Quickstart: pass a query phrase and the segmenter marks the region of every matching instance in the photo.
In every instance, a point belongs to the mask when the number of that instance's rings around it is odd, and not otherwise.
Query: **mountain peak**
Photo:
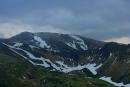
[[[81,35],[62,34],[58,33],[40,32],[35,33],[27,32],[23,32],[21,33],[6,40],[7,41],[2,40],[2,43],[9,48],[10,48],[11,51],[27,60],[31,63],[36,66],[40,66],[48,69],[62,72],[66,73],[74,71],[82,71],[83,69],[87,69],[86,71],[88,74],[88,71],[95,76],[99,77],[108,76],[113,77],[111,78],[115,80],[113,81],[129,83],[128,79],[130,78],[126,75],[130,73],[125,73],[129,70],[129,66],[125,66],[127,65],[125,64],[130,65],[130,58],[129,60],[130,52],[130,45],[119,44],[114,42],[108,43],[80,36]],[[120,69],[123,71],[125,71],[125,72],[121,72]],[[116,77],[115,75],[114,73],[116,73]],[[119,67],[121,68],[116,68]],[[123,77],[121,76],[124,75]]]

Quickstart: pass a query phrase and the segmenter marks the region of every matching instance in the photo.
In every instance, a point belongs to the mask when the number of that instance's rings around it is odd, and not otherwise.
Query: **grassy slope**
[[[87,78],[85,75],[79,74],[67,74],[49,71],[39,67],[34,66],[27,62],[23,59],[18,56],[19,55],[13,54],[9,51],[5,49],[0,49],[0,87],[82,87],[113,87],[113,86],[103,81],[96,79],[91,78]]]

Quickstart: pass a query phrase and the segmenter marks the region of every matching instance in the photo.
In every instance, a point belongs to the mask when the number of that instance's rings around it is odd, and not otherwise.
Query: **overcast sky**
[[[0,37],[9,37],[16,34],[24,31],[39,32],[50,32],[69,33],[82,35],[84,36],[93,38],[98,40],[113,41],[113,40],[118,42],[129,43],[130,41],[130,0],[0,0]]]

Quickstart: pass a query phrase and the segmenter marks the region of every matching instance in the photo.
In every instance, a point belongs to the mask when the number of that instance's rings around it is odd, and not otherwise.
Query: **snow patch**
[[[24,44],[22,43],[20,43],[17,42],[12,46],[16,47],[20,47]]]
[[[67,42],[69,43],[65,43],[72,48],[77,49],[76,44],[74,42],[70,43],[72,42]]]
[[[112,81],[111,78],[112,77],[108,77],[104,76],[100,78],[98,78],[112,84],[119,87],[130,87],[130,84],[124,84],[123,82],[121,83],[117,83]]]
[[[40,48],[32,45],[30,45],[28,46],[32,49],[36,48],[38,49]]]
[[[109,57],[113,57],[111,56],[114,54],[110,53]]]
[[[98,48],[100,50],[103,48],[100,48],[102,47]]]
[[[73,39],[78,40],[75,42],[75,44],[78,44],[82,50],[88,50],[88,46],[85,44],[84,40],[82,40],[80,37],[74,35],[70,35],[70,37],[72,37]],[[74,42],[73,43],[74,43]]]
[[[60,61],[56,61],[56,63],[60,65],[61,69],[62,68],[64,67],[65,68],[69,67],[63,63],[65,62]]]
[[[89,69],[93,74],[94,75],[98,74],[97,73],[97,71],[95,71],[103,65],[101,64],[97,66],[96,65],[95,63],[91,64],[90,63],[86,65],[80,65],[73,67],[69,67],[69,66],[64,64],[64,62],[60,61],[56,61],[56,63],[58,63],[63,70],[61,70],[65,73],[71,72],[77,70],[81,70],[85,68]]]
[[[94,75],[98,74],[97,73],[97,71],[96,70],[100,67],[97,66],[96,68],[96,64],[89,64],[85,65],[81,66],[83,65],[79,65],[75,67],[66,67],[66,69],[62,69],[64,70],[62,71],[66,73],[78,70],[81,70],[85,68],[89,69],[93,74]]]
[[[95,70],[99,69],[102,65],[103,64],[98,64],[100,65],[96,66],[95,62],[94,64],[87,64],[87,68],[95,75],[97,74],[97,71]]]
[[[50,46],[46,43],[47,42],[41,39],[43,38],[36,36],[34,36],[34,40],[36,40],[39,44],[41,48],[50,48]]]

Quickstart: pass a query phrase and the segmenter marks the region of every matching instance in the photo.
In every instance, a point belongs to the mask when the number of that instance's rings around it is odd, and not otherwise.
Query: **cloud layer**
[[[54,27],[50,25],[39,26],[39,27],[31,25],[19,23],[13,23],[15,22],[9,23],[11,22],[7,23],[1,23],[0,26],[1,30],[0,31],[0,37],[3,38],[1,37],[8,38],[22,32],[28,31],[29,32],[52,32],[55,33],[53,32],[58,33],[70,33],[68,32],[67,32],[61,29]]]
[[[70,33],[83,35],[89,37],[100,40],[106,40],[114,38],[126,37],[129,38],[130,36],[130,16],[129,18],[130,12],[129,10],[130,6],[130,1],[128,0],[81,0],[83,1],[77,0],[64,0],[66,1],[60,0],[49,1],[47,0],[1,0],[0,3],[0,37],[9,37],[20,32],[25,31],[27,31],[38,32],[36,31],[51,32]]]
[[[104,41],[108,42],[115,42],[127,44],[130,44],[130,37],[121,37],[119,38],[114,38],[107,40]]]

